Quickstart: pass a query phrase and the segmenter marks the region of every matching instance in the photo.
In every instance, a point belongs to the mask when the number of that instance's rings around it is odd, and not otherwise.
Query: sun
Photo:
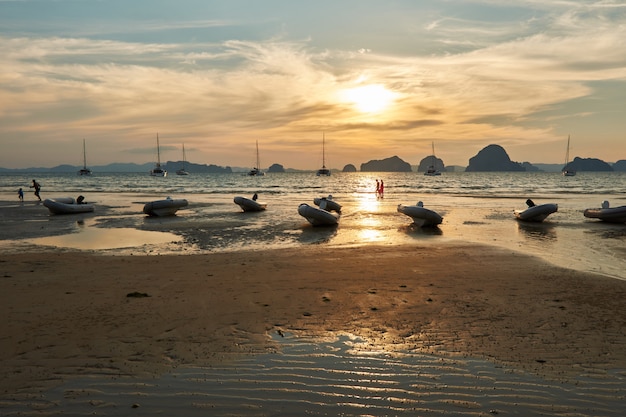
[[[394,101],[397,95],[380,84],[372,84],[348,89],[343,91],[342,96],[344,100],[354,105],[359,112],[368,113],[380,113],[386,110]]]

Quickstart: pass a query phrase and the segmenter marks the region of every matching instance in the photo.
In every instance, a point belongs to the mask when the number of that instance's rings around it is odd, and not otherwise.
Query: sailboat
[[[574,176],[576,175],[576,171],[568,168],[569,160],[570,139],[570,136],[568,135],[567,147],[566,152],[565,165],[562,171],[563,176]]]
[[[331,175],[331,171],[325,166],[325,134],[323,134],[323,141],[322,164],[322,168],[318,169],[316,175],[319,176],[329,176]]]
[[[86,152],[85,139],[83,139],[83,168],[82,168],[78,171],[78,175],[85,176],[89,176],[93,173],[92,172],[86,165]]]
[[[157,134],[157,162],[154,168],[150,171],[150,175],[152,176],[161,177],[166,177],[167,175],[167,171],[163,168],[161,167],[160,158],[160,149],[158,133]]]
[[[176,173],[178,175],[189,175],[189,174],[185,169],[186,156],[185,151],[185,147],[183,142],[182,148],[183,146],[183,163],[182,168],[177,170]]]
[[[427,169],[424,174],[426,176],[436,176],[441,175],[441,172],[436,169],[436,159],[434,147],[434,142],[432,142],[432,149],[431,164]]]
[[[250,176],[263,176],[266,174],[260,170],[260,160],[259,156],[258,139],[256,142],[256,163],[255,167],[248,172],[249,177]]]

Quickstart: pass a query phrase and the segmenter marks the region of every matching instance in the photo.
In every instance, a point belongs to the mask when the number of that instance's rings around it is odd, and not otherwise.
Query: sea
[[[579,172],[574,178],[547,172],[519,172],[445,173],[432,177],[417,173],[335,173],[328,177],[317,177],[314,172],[270,173],[263,176],[249,176],[244,173],[171,175],[164,178],[150,176],[146,173],[94,173],[91,177],[68,173],[0,173],[0,253],[30,250],[82,250],[103,253],[189,254],[228,251],[298,248],[305,250],[308,245],[325,245],[331,248],[374,245],[412,245],[427,249],[442,244],[468,243],[489,245],[534,256],[556,265],[626,279],[626,224],[611,224],[584,217],[583,211],[609,201],[611,206],[626,206],[626,172]],[[313,198],[330,196],[343,206],[339,225],[335,227],[312,227],[296,210],[301,203],[313,204]],[[51,215],[29,188],[34,178],[42,185],[41,198],[83,196],[96,207],[93,213],[74,215]],[[419,202],[443,216],[443,224],[433,228],[416,227],[410,218],[396,211],[399,204],[411,205]],[[187,199],[189,204],[174,216],[166,218],[148,218],[142,211],[144,203],[166,198]],[[536,204],[557,203],[559,210],[540,223],[525,223],[515,219],[513,210],[526,208],[526,199],[532,199]],[[265,212],[245,213],[232,201],[235,196],[251,197],[255,192],[268,206]],[[376,179],[384,182],[384,196],[375,195]],[[25,202],[18,202],[18,188],[24,189]]]

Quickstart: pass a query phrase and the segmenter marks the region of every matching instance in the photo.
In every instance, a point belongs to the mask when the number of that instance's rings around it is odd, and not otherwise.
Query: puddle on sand
[[[112,229],[92,227],[80,227],[76,233],[32,239],[27,242],[37,245],[86,250],[119,249],[137,247],[145,245],[156,245],[181,241],[182,238],[172,233],[162,232],[146,231],[128,228],[112,228]]]

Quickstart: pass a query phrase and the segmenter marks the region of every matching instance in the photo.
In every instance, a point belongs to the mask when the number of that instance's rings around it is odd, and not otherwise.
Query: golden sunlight
[[[352,104],[360,111],[364,113],[379,113],[387,109],[393,102],[396,96],[396,94],[379,84],[372,84],[344,90],[341,95],[344,100]]]

